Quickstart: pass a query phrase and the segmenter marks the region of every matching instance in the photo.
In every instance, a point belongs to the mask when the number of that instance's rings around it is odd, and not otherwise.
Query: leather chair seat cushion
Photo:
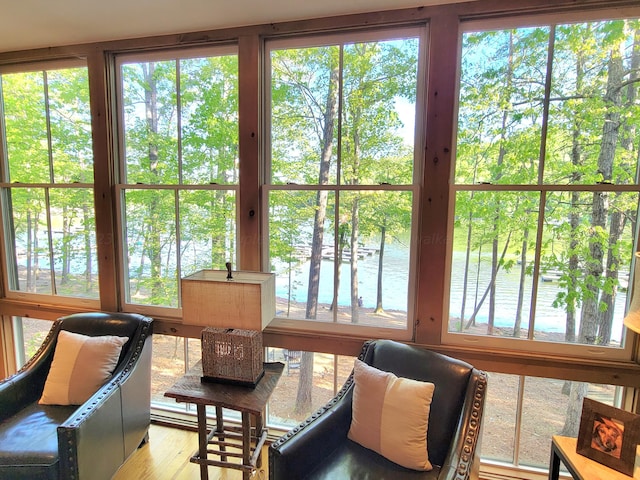
[[[24,473],[31,468],[32,472],[49,469],[54,469],[57,476],[58,447],[57,427],[69,418],[78,407],[72,406],[54,406],[40,405],[35,401],[11,417],[0,423],[0,478],[2,473],[22,469]],[[30,478],[40,478],[38,475]]]
[[[440,472],[440,467],[434,465],[431,471],[419,471],[405,468],[390,461],[378,454],[350,440],[345,440],[330,456],[323,460],[318,468],[305,477],[306,480],[325,480],[348,479],[371,480],[436,480]]]

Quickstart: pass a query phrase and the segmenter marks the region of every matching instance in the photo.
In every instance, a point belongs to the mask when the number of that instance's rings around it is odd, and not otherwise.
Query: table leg
[[[552,443],[550,460],[549,473],[549,480],[559,480],[560,464],[560,458],[558,455],[554,444]]]
[[[242,458],[242,463],[247,466],[251,464],[251,415],[247,412],[242,412],[242,434],[243,438],[242,443],[242,451],[243,449]],[[251,476],[251,471],[243,471],[243,480],[249,480]]]
[[[262,434],[262,431],[264,427],[263,422],[263,411],[256,416],[255,434],[256,438],[255,440],[256,442],[256,449],[259,440]],[[260,451],[257,458],[256,465],[259,469],[262,465],[262,450],[260,447]]]
[[[223,408],[220,406],[215,406],[216,418],[216,430],[217,434],[216,435],[218,439],[222,442],[225,440],[224,431]],[[219,450],[222,452],[226,451],[226,446],[223,444],[221,444]],[[227,455],[221,455],[221,461],[227,461]]]
[[[198,435],[199,441],[199,459],[204,462],[200,464],[200,474],[201,480],[208,480],[208,465],[206,464],[207,456],[208,438],[206,414],[206,405],[197,404]]]

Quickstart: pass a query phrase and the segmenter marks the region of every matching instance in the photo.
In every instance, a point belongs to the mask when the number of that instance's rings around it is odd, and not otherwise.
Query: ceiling
[[[130,38],[278,22],[338,15],[404,8],[456,2],[461,0],[105,0],[0,0],[0,52]]]

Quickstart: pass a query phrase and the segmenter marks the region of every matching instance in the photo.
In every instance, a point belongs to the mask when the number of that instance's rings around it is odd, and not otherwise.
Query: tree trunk
[[[85,225],[84,232],[84,244],[86,260],[85,269],[85,291],[90,293],[93,275],[92,268],[92,252],[91,243],[94,236],[92,233],[92,229],[85,227],[92,222],[91,216],[91,212],[88,205],[85,202],[82,209],[83,213],[83,225]]]
[[[577,298],[579,267],[579,258],[577,253],[571,253],[568,264],[567,300],[566,309],[565,342],[575,343]],[[579,244],[578,235],[578,229],[580,222],[580,215],[577,209],[580,201],[580,192],[571,192],[570,235],[570,252],[576,252]]]
[[[592,344],[597,341],[599,316],[600,285],[604,262],[604,246],[600,237],[604,234],[609,207],[609,195],[604,192],[594,192],[592,206],[592,228],[594,233],[589,242],[589,257],[586,267],[587,278],[594,281],[588,281],[586,287],[587,291],[583,303],[580,331],[580,342]],[[619,107],[621,103],[621,91],[620,87],[623,73],[622,57],[619,48],[613,48],[610,54],[608,69],[607,90],[605,96],[607,111],[605,115],[601,144],[598,160],[598,170],[602,176],[604,181],[611,181],[612,177],[613,162],[619,133],[620,119]]]
[[[470,195],[470,201],[468,221],[467,232],[467,237],[465,257],[464,275],[463,282],[462,298],[460,314],[460,320],[458,328],[458,331],[461,332],[463,327],[465,317],[466,301],[468,285],[469,267],[470,263],[473,215],[473,210],[471,206],[473,203],[473,199],[475,192],[472,191]],[[478,261],[478,272],[481,264]],[[475,169],[474,171],[474,184],[475,182]]]
[[[351,241],[350,251],[351,255],[351,259],[350,263],[351,269],[351,322],[355,324],[359,323],[359,296],[358,279],[359,231],[359,207],[358,196],[356,196],[352,205],[352,218]]]
[[[381,236],[379,254],[377,284],[376,307],[374,313],[379,314],[384,312],[383,308],[382,295],[383,282],[382,281],[383,273],[384,257],[384,253],[386,237],[386,226],[384,223],[381,227]]]
[[[27,212],[27,242],[26,251],[27,255],[26,276],[26,291],[30,292],[35,291],[33,284],[32,266],[33,250],[33,225],[31,212],[29,209]]]
[[[575,191],[571,193],[569,221],[570,225],[569,257],[567,277],[567,291],[565,337],[565,342],[575,343],[577,301],[578,295],[579,258],[576,252],[579,245],[578,230],[580,223],[580,214],[578,210],[580,202],[580,193]],[[573,125],[571,159],[574,170],[571,177],[573,183],[578,183],[581,177],[580,168],[582,161],[582,149],[580,141],[580,134],[582,130],[582,124],[577,120],[581,117],[575,112],[574,117],[575,121]],[[581,94],[584,76],[583,55],[579,53],[576,60],[576,93]]]
[[[522,319],[522,315],[524,296],[524,291],[526,274],[527,256],[529,229],[526,227],[523,233],[522,249],[520,259],[520,273],[518,295],[515,320],[513,334],[513,338],[518,338],[520,334]]]
[[[465,328],[467,329],[474,324],[476,316],[478,313],[489,293],[496,281],[499,268],[499,266],[502,262],[505,256],[510,242],[511,232],[510,232],[505,243],[500,259],[496,264],[496,268],[492,272],[490,282],[485,291],[482,298],[478,303],[472,315],[467,323]]]
[[[149,205],[149,220],[146,224],[147,230],[147,234],[145,238],[146,247],[150,261],[151,283],[151,299],[161,296],[162,289],[161,242],[159,229],[162,223],[159,217],[159,203],[155,195]],[[155,67],[153,63],[149,63],[145,66],[143,63],[143,70],[145,83],[147,87],[145,90],[145,111],[147,126],[149,132],[150,140],[148,145],[149,167],[150,173],[157,175],[158,160],[158,145],[151,138],[156,139],[158,132],[158,122],[157,89],[156,80],[154,75]]]
[[[493,180],[497,183],[502,175],[501,171],[506,153],[505,144],[507,136],[507,123],[509,116],[509,112],[505,106],[502,118],[501,135],[499,153],[496,163],[496,174]],[[492,274],[497,275],[499,265],[498,264],[498,248],[500,227],[500,215],[501,207],[499,199],[495,206],[494,231],[495,236],[492,242]],[[513,75],[513,54],[514,48],[513,33],[510,32],[508,62],[506,76],[506,85],[504,91],[507,91],[507,98],[503,100],[505,105],[511,105],[511,95]],[[495,319],[496,287],[496,280],[493,276],[490,284],[489,313],[487,334],[492,336]]]
[[[346,231],[347,230],[346,225],[341,224],[339,228],[338,241],[338,250],[336,253],[336,263],[337,261],[336,269],[335,292],[333,298],[332,303],[330,307],[330,311],[337,311],[338,307],[338,300],[340,285],[342,271],[342,267],[345,243]]]
[[[581,382],[570,382],[568,406],[564,425],[560,435],[572,437],[577,437],[581,418],[583,398],[588,394],[588,384]]]
[[[610,289],[605,289],[602,293],[600,304],[601,304],[598,321],[598,343],[602,345],[609,345],[611,338],[611,332],[613,320],[614,306],[618,288],[619,266],[621,263],[621,259],[617,245],[625,226],[625,219],[621,211],[613,211],[610,216],[609,242],[607,254],[605,277]]]
[[[62,285],[66,284],[69,279],[70,269],[71,249],[70,232],[71,220],[68,207],[64,206],[62,210],[62,246],[61,250],[62,256],[62,268],[60,281]]]
[[[352,206],[351,217],[352,224],[351,233],[351,242],[350,249],[351,259],[350,263],[351,269],[351,322],[355,324],[359,323],[359,296],[358,273],[359,235],[359,193],[356,191]],[[350,183],[356,186],[359,182],[359,174],[361,153],[360,136],[359,127],[360,129],[361,115],[361,111],[357,109],[353,114],[353,176]]]
[[[316,198],[316,207],[314,219],[314,225],[309,272],[307,302],[305,314],[305,319],[315,319],[317,315],[320,270],[322,257],[322,249],[328,197],[326,191],[318,190]],[[332,65],[324,118],[323,138],[319,176],[319,184],[324,186],[328,183],[335,125],[338,112],[338,83],[339,73],[337,65]],[[301,413],[309,412],[312,406],[313,366],[313,352],[303,352],[301,359],[300,376],[296,399],[295,411]]]
[[[303,415],[307,414],[311,411],[312,405],[313,368],[314,360],[314,353],[312,352],[303,351],[301,355],[299,374],[299,384],[297,392],[296,401],[294,409],[294,413],[298,415]]]

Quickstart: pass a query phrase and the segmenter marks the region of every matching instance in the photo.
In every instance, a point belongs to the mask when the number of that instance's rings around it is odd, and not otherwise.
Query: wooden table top
[[[179,402],[185,402],[204,405],[213,405],[244,412],[248,412],[256,415],[261,413],[275,388],[284,368],[284,364],[279,362],[269,363],[264,363],[264,375],[254,388],[245,386],[231,384],[201,381],[202,373],[202,365],[200,360],[163,395],[167,397],[174,398]]]
[[[557,435],[552,438],[553,442],[557,448],[563,455],[563,462],[565,462],[584,480],[631,480],[638,476],[630,477],[577,453],[577,438],[558,436]]]

